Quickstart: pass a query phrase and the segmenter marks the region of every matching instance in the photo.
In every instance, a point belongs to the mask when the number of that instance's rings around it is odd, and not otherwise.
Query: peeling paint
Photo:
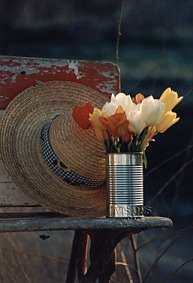
[[[68,64],[68,70],[65,72],[68,73],[73,72],[77,79],[79,79],[83,77],[83,75],[80,71],[79,73],[79,62],[76,60],[67,60]]]
[[[24,65],[16,66],[10,66],[2,65],[4,66],[0,66],[0,71],[5,72],[9,72],[15,74],[20,74],[21,72],[25,72],[27,74],[32,74],[37,73],[40,71],[36,68],[30,68]]]
[[[103,92],[111,94],[115,92],[114,89],[115,91],[115,86],[117,81],[115,79],[108,82],[105,82],[97,84],[96,88],[97,87],[101,92]]]
[[[17,78],[17,74],[16,74],[12,76],[11,80],[14,84],[15,83]]]
[[[115,75],[111,72],[113,71],[103,71],[101,72],[102,76],[103,76],[110,79],[115,79]]]
[[[24,57],[24,58],[18,60],[16,59],[12,60],[12,62],[13,62],[24,65],[28,65],[30,64],[35,66],[49,68],[53,66],[54,65],[56,67],[63,67],[68,66],[68,63],[66,59],[39,59],[41,58],[29,59]]]
[[[48,68],[43,71],[43,73],[49,73],[49,68],[53,67],[54,64],[54,66],[56,71],[60,71],[56,69],[59,67],[63,67],[68,66],[67,60],[54,59],[53,61],[52,59],[46,60],[38,59],[38,58],[33,60],[25,58],[19,59],[4,59],[0,61],[4,63],[4,65],[0,65],[0,72],[4,73],[8,72],[14,74],[14,78],[13,76],[12,78],[12,82],[15,82],[16,77],[15,76],[15,75],[22,74],[22,73],[27,75],[36,74],[40,72],[40,67],[43,68]],[[7,62],[12,63],[8,65],[7,66]],[[6,77],[4,76],[3,80],[6,80]],[[30,63],[30,68],[29,66]],[[9,77],[10,79],[10,74]]]
[[[102,92],[108,93],[111,94],[115,92],[115,90],[117,82],[117,78],[113,72],[111,71],[101,71],[100,69],[100,74],[104,77],[108,79],[108,81],[100,83],[97,84],[97,88]]]

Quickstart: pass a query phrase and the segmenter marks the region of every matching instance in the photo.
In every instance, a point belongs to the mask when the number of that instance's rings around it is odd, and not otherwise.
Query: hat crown
[[[49,135],[50,143],[54,152],[60,161],[65,167],[69,168],[73,171],[84,177],[98,179],[102,180],[105,179],[105,153],[104,148],[102,143],[96,139],[94,132],[92,128],[84,130],[79,127],[71,116],[67,117],[64,115],[60,115],[54,119],[50,126]]]

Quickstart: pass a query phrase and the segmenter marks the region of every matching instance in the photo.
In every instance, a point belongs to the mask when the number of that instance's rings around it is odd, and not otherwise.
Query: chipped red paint
[[[19,93],[28,87],[43,83],[44,82],[56,80],[66,80],[80,83],[91,87],[110,96],[112,93],[116,93],[120,91],[119,68],[114,64],[107,62],[75,60],[56,59],[33,58],[0,56],[0,109],[5,109],[11,100]]]

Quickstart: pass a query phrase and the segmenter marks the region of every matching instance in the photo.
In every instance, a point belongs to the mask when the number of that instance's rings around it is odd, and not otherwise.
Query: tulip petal
[[[83,105],[78,105],[74,107],[72,114],[72,116],[76,123],[83,129],[88,129],[91,125],[91,123],[89,119],[89,115],[92,113],[94,108],[93,107],[90,102],[87,102]]]
[[[158,99],[154,99],[153,96],[149,96],[143,100],[141,106],[142,104],[142,114],[144,121],[145,122],[147,126],[153,126],[158,123],[161,117],[161,116],[164,112],[165,108],[165,104],[159,100]]]
[[[170,111],[163,115],[163,116],[159,124],[156,125],[156,128],[157,132],[162,133],[164,132],[170,127],[179,121],[180,117],[176,118],[177,116],[178,115],[174,112]]]
[[[167,88],[162,94],[159,99],[160,101],[165,103],[166,107],[165,108],[165,113],[172,110],[183,98],[182,96],[180,97],[178,97],[178,93],[172,90],[170,89],[172,88]]]

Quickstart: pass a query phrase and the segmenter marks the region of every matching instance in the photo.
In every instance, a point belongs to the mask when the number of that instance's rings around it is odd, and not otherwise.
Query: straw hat
[[[5,111],[1,124],[0,149],[3,162],[10,176],[17,185],[24,193],[43,206],[53,210],[58,211],[70,217],[97,217],[105,214],[105,155],[102,143],[97,140],[92,129],[84,131],[75,123],[71,115],[72,110],[75,105],[91,101],[93,106],[100,107],[106,102],[107,97],[95,90],[77,83],[58,81],[52,81],[33,87],[26,89],[12,100]]]

